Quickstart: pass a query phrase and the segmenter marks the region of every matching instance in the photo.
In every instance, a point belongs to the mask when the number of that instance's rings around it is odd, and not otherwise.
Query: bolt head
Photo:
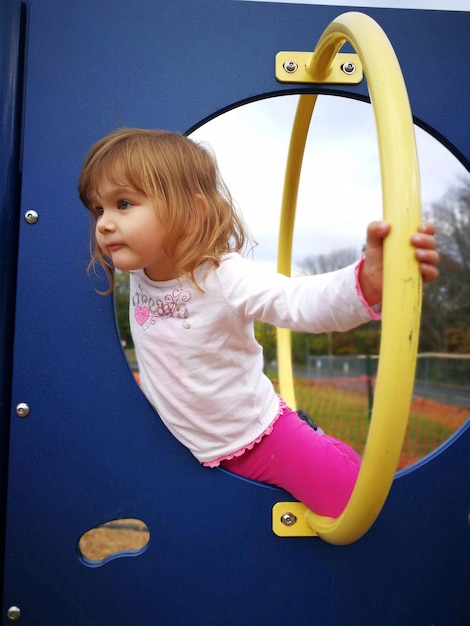
[[[34,224],[38,222],[39,216],[37,212],[33,210],[29,210],[25,213],[24,217],[25,221],[29,224]]]
[[[297,518],[293,513],[287,512],[281,516],[281,523],[286,526],[290,526],[294,525],[297,521]]]
[[[16,606],[12,606],[8,608],[7,613],[7,617],[9,621],[14,622],[18,621],[21,617],[21,609]]]
[[[288,73],[292,73],[296,72],[298,68],[298,64],[294,61],[292,60],[288,60],[290,61],[286,61],[283,65],[284,70]]]
[[[30,408],[28,404],[23,402],[19,403],[16,407],[16,412],[17,416],[23,418],[28,416],[30,412]]]
[[[348,63],[344,63],[341,67],[342,71],[346,74],[348,75],[352,75],[356,71],[356,67],[354,63],[350,62]]]

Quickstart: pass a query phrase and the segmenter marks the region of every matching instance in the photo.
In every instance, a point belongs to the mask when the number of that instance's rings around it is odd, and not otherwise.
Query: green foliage
[[[327,354],[344,355],[367,354],[377,354],[379,349],[380,335],[380,324],[376,322],[370,322],[357,329],[342,333],[324,333],[320,334],[300,333],[293,332],[291,336],[292,352],[292,360],[295,365],[306,365],[309,355],[323,355]],[[257,340],[263,347],[265,363],[268,364],[277,359],[277,340],[275,327],[258,321],[255,325],[255,335]]]
[[[120,334],[121,339],[127,348],[133,348],[133,343],[130,330],[129,317],[129,275],[119,271],[115,271],[115,286],[113,294],[114,298],[114,304],[116,319]]]
[[[272,325],[260,322],[255,322],[255,337],[257,341],[263,348],[264,360],[265,364],[269,364],[277,359],[276,351],[277,349],[276,330]]]

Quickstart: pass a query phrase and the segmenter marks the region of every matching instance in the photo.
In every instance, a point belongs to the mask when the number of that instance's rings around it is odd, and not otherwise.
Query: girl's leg
[[[299,418],[296,413],[286,408],[277,420],[271,433],[267,435],[251,450],[247,450],[243,455],[221,463],[222,467],[242,476],[282,487],[317,514],[335,517],[340,515],[347,503],[355,485],[361,462],[359,455],[349,446],[327,435],[319,434]]]

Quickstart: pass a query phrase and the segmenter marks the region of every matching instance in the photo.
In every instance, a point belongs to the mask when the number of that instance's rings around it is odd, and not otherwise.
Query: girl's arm
[[[383,257],[383,242],[390,232],[391,226],[387,222],[375,221],[369,224],[367,231],[367,238],[364,256],[364,260],[359,273],[359,282],[363,297],[370,306],[380,303],[382,299]],[[436,250],[436,241],[434,237],[435,230],[434,223],[424,222],[418,226],[418,232],[412,235],[410,242],[415,247],[415,256],[418,263],[420,272],[424,282],[429,282],[437,278],[439,274],[437,267],[439,260],[439,255]]]

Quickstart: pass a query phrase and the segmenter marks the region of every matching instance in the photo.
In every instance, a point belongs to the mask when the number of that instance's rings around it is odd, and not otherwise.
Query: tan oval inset
[[[150,539],[150,532],[148,526],[141,520],[133,518],[111,520],[99,525],[85,532],[80,538],[78,544],[79,552],[85,564],[91,566],[100,566],[115,558],[141,555],[146,549]]]

